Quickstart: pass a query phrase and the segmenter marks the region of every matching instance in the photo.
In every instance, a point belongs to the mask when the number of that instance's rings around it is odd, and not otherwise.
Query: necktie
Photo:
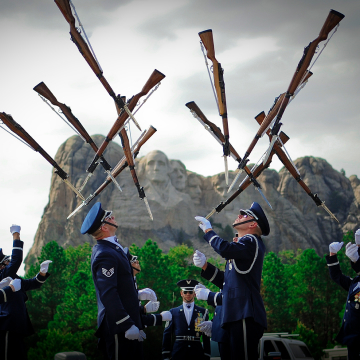
[[[189,310],[191,307],[191,305],[186,305]]]

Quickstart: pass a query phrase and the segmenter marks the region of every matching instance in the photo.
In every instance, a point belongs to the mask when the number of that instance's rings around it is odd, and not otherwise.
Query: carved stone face
[[[158,152],[152,152],[147,155],[146,164],[145,166],[146,176],[150,181],[157,182],[166,182],[169,178],[169,172],[171,171],[168,160],[165,154]]]
[[[174,160],[175,161],[171,161],[171,165],[172,171],[170,174],[170,178],[172,183],[177,190],[182,191],[185,189],[187,176],[185,167],[178,161]]]
[[[201,196],[202,192],[201,187],[201,181],[199,178],[195,177],[189,177],[188,180],[188,192],[191,198],[195,204],[199,204],[201,200]]]
[[[227,193],[228,187],[226,184],[225,180],[223,180],[218,183],[214,184],[215,191],[223,197],[226,197]]]

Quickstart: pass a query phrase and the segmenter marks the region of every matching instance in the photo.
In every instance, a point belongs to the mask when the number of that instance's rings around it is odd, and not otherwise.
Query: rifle
[[[207,220],[216,213],[219,213],[229,204],[237,197],[252,183],[252,179],[247,175],[239,186],[238,190],[233,193],[231,197],[230,197],[224,202],[220,202],[220,204],[211,211],[206,217]],[[282,145],[275,144],[273,149],[266,163],[262,163],[254,169],[254,167],[252,173],[255,179],[256,178],[261,175],[262,172],[267,168],[268,168],[272,160],[272,158],[275,153],[275,148]],[[289,139],[289,138],[285,133],[281,132],[280,137],[284,145]]]
[[[108,82],[103,75],[103,72],[94,56],[85,41],[81,35],[81,31],[75,25],[75,19],[72,13],[69,0],[54,0],[66,20],[70,26],[70,31],[71,39],[75,44],[81,54],[87,62],[106,90],[113,99],[119,108],[124,109],[125,111],[139,129],[141,132],[141,129],[139,125],[125,102],[121,99],[120,95],[116,96],[115,93]]]
[[[223,144],[225,140],[225,137],[217,126],[208,120],[199,108],[195,102],[190,102],[185,105],[190,109],[190,110],[193,115],[215,138],[220,144]],[[249,168],[245,165],[244,169],[248,176],[251,181],[255,187],[260,193],[269,206],[272,208],[269,202],[266,198],[261,189],[261,187],[254,176]],[[230,156],[235,160],[241,163],[242,159],[230,143],[229,144]]]
[[[112,181],[110,177],[108,176],[101,186],[92,194],[89,195],[88,198],[83,201],[81,205],[72,212],[67,218],[68,219],[76,213],[83,207],[87,205],[107,187]],[[132,151],[132,155],[135,159],[138,155],[141,148],[150,138],[157,130],[152,126],[141,136],[141,137],[133,147]],[[112,175],[115,179],[126,167],[130,166],[126,160],[125,155],[114,168],[112,171]]]
[[[293,163],[289,159],[285,152],[284,152],[280,146],[274,146],[274,150],[279,159],[294,178],[311,198],[315,203],[319,208],[319,206],[323,207],[326,212],[335,220],[339,223],[339,221],[333,213],[327,207],[324,202],[319,198],[318,194],[313,194],[309,188],[304,182],[301,177],[300,174]],[[263,113],[258,114],[255,118],[260,125],[265,116],[264,111]],[[272,138],[269,130],[267,133],[270,139]],[[278,140],[277,142],[276,144],[278,144]]]
[[[273,126],[271,130],[271,135],[273,136],[272,141],[267,151],[271,150],[272,145],[276,140],[277,135],[282,124],[281,121],[284,112],[289,102],[291,96],[292,96],[299,85],[307,75],[307,69],[314,55],[318,45],[320,42],[326,40],[331,30],[335,28],[345,16],[342,14],[334,10],[331,10],[323,26],[320,31],[319,36],[305,47],[303,55],[298,65],[291,81],[288,88],[285,96],[282,101]]]
[[[140,186],[135,169],[135,165],[133,156],[131,151],[130,146],[129,140],[125,129],[122,129],[119,135],[121,140],[122,145],[125,156],[135,185],[138,191],[139,196],[142,201],[143,199],[147,209],[147,210],[151,219],[152,220],[154,219],[153,218],[150,207],[145,194],[144,188]]]
[[[94,158],[87,170],[87,172],[91,173],[95,170],[98,161],[100,157],[103,153],[109,143],[121,130],[125,122],[128,117],[127,113],[122,111],[113,125],[108,134],[101,145],[96,153]],[[165,75],[155,69],[140,92],[132,97],[127,103],[128,104],[128,108],[132,111],[138,102],[141,97],[145,95],[165,77]],[[116,103],[117,108],[120,109],[117,105]]]
[[[276,97],[273,105],[270,109],[267,115],[262,122],[259,129],[250,145],[245,154],[243,160],[239,163],[238,167],[239,171],[229,188],[229,192],[238,180],[246,164],[249,160],[248,158],[258,141],[267,131],[271,125],[272,122],[279,110],[281,104],[286,94],[287,93],[283,93]],[[305,86],[309,79],[313,74],[312,72],[308,72],[306,76],[297,90],[296,94]],[[264,165],[267,160],[267,153],[263,160]],[[292,98],[292,100],[295,96],[295,93]],[[273,138],[275,142],[276,138]]]
[[[97,146],[92,139],[81,123],[73,114],[70,107],[64,104],[59,102],[52,92],[49,89],[43,81],[33,88],[39,95],[51,102],[54,106],[58,106],[67,119],[75,128],[84,141],[89,144],[95,152],[99,151]],[[105,171],[112,179],[114,183],[120,191],[122,191],[120,186],[116,180],[111,174],[111,167],[102,155],[98,161],[103,167]],[[80,187],[79,190],[81,192],[88,180],[92,174],[91,172]]]
[[[197,33],[199,36],[203,45],[207,51],[207,57],[212,61],[213,65],[213,75],[216,92],[217,103],[219,111],[220,116],[222,117],[223,129],[225,140],[223,144],[223,153],[225,168],[225,174],[226,184],[228,184],[228,170],[227,157],[230,156],[229,141],[229,135],[228,122],[226,101],[225,88],[225,84],[223,76],[224,71],[220,64],[217,60],[215,56],[214,42],[213,38],[213,34],[211,29]]]
[[[73,191],[83,200],[85,199],[82,195],[67,179],[69,176],[56,162],[26,131],[19,124],[15,122],[11,115],[7,114],[4,112],[0,112],[0,117],[4,124],[14,133],[26,142],[34,151],[38,152],[55,168],[55,172],[63,181]]]

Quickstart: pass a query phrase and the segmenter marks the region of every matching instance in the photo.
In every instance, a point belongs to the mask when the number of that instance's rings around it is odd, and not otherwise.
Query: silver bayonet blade
[[[92,175],[93,175],[92,173],[88,173],[88,174],[85,179],[83,183],[79,188],[78,191],[81,192],[84,188],[87,183]]]
[[[225,180],[227,186],[229,182],[228,168],[228,164],[227,157],[226,155],[222,156],[224,157],[225,175]]]
[[[114,176],[112,174],[110,170],[106,170],[108,171],[105,171],[111,179],[112,181],[116,186],[119,190],[121,193],[122,191],[122,190],[119,184],[116,180]]]
[[[81,205],[72,212],[67,218],[68,219],[70,218],[77,213],[80,209],[86,205],[86,203],[84,200]]]
[[[266,152],[263,162],[263,165],[265,165],[267,161],[268,160],[271,153],[273,147],[275,143],[278,138],[278,135],[273,135],[271,142],[267,151]]]
[[[260,188],[256,187],[255,187],[259,192],[266,202],[271,209],[273,209],[271,205],[265,196]]]
[[[124,109],[127,113],[129,117],[133,120],[134,123],[141,132],[142,130],[140,126],[129,109],[128,109],[127,105],[124,105]]]
[[[63,178],[64,183],[68,185],[77,195],[79,197],[84,201],[85,199],[81,193],[66,179],[64,180]]]
[[[232,190],[236,183],[239,179],[241,174],[243,171],[243,169],[239,169],[239,172],[238,173],[231,184],[227,192],[228,193]]]
[[[332,218],[338,222],[339,223],[340,223],[338,219],[336,217],[325,204],[325,202],[322,202],[322,205],[321,205],[324,209],[331,217]]]
[[[145,204],[150,217],[152,221],[154,220],[153,217],[148,201],[146,197],[143,198]]]

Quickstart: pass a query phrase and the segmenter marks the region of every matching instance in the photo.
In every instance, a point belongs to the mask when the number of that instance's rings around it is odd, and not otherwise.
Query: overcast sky
[[[282,130],[291,138],[286,147],[293,159],[309,155],[325,158],[336,170],[344,169],[347,176],[360,174],[359,155],[360,151],[358,106],[359,102],[360,2],[356,0],[256,0],[245,1],[190,0],[167,1],[72,0],[104,72],[105,77],[116,92],[129,97],[139,92],[155,68],[167,75],[161,85],[135,117],[145,130],[151,123],[159,131],[143,148],[141,156],[154,149],[163,150],[169,158],[182,160],[188,169],[207,176],[223,171],[222,149],[215,140],[202,128],[184,105],[194,100],[209,119],[221,127],[203,56],[200,49],[198,32],[208,29],[213,29],[216,57],[224,69],[230,134],[231,142],[242,157],[258,128],[253,117],[263,110],[267,112],[272,105],[275,97],[286,90],[303,52],[303,48],[316,38],[330,10],[334,9],[346,15],[337,31],[312,69],[314,75],[284,113]],[[43,80],[60,102],[68,104],[90,134],[106,134],[116,119],[114,103],[70,39],[68,25],[53,0],[0,0],[1,87],[0,91],[1,111],[8,113],[30,133],[50,155],[55,156],[58,146],[74,133],[39,97],[32,89]],[[47,203],[52,168],[43,158],[0,129],[1,244],[6,254],[11,252],[11,237],[8,227],[13,223],[21,224],[26,251],[30,248],[44,208]],[[249,159],[255,163],[267,148],[267,140],[264,136]],[[139,131],[132,126],[132,139],[138,138]],[[273,162],[273,168],[280,170],[280,162]],[[230,168],[235,170],[236,164],[230,159]]]

